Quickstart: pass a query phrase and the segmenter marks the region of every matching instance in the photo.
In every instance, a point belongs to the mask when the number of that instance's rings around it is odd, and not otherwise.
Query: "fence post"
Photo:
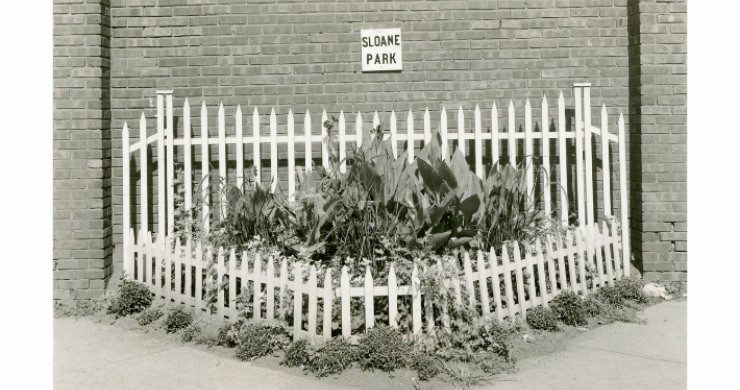
[[[326,273],[324,280],[324,307],[323,330],[323,336],[325,340],[331,339],[332,329],[332,316],[333,304],[334,292],[332,288],[332,281],[331,268],[327,268]]]
[[[131,253],[130,246],[132,243],[130,229],[131,231],[130,220],[130,157],[129,132],[127,122],[124,122],[122,134],[122,151],[123,187],[122,191],[123,195],[123,215],[122,219],[123,227],[123,253],[124,275],[130,275],[133,271],[133,267],[130,267],[130,259]]]
[[[508,133],[509,161],[512,167],[516,167],[517,163],[516,161],[517,149],[517,141],[515,137],[515,110],[513,100],[510,101],[508,112]]]
[[[203,219],[203,229],[205,233],[210,232],[210,215],[209,217],[210,193],[209,166],[210,157],[209,156],[208,125],[207,108],[203,100],[201,108],[201,149],[202,191],[203,207],[202,205]]]
[[[302,263],[298,261],[294,263],[294,312],[293,317],[294,339],[300,339],[302,327],[302,301],[303,297],[302,290],[303,285],[302,280]]]
[[[499,153],[499,130],[497,105],[496,102],[493,102],[491,110],[491,131],[490,135],[491,141],[491,161],[492,167],[498,163],[500,158]],[[487,176],[489,172],[485,172],[485,176]]]
[[[346,339],[351,338],[351,332],[352,328],[351,324],[350,303],[350,284],[347,267],[343,266],[342,270],[340,284],[341,282],[341,303],[342,315],[341,313],[342,321],[342,336]]]
[[[140,165],[140,205],[141,225],[141,229],[145,232],[149,231],[148,224],[148,154],[147,134],[146,125],[146,121],[143,111],[139,122],[140,132],[140,141],[139,139],[141,160]]]
[[[457,116],[457,130],[458,148],[462,153],[463,155],[467,155],[466,150],[466,143],[464,123],[464,111],[460,105]],[[454,154],[454,149],[453,152]]]
[[[365,284],[365,312],[366,330],[374,326],[374,302],[373,285],[373,281],[369,266],[366,267]]]
[[[624,121],[623,116],[620,112],[618,123],[618,145],[619,149],[620,177],[620,198],[621,220],[622,242],[622,258],[624,270],[624,276],[629,278],[631,270],[630,236],[629,215],[629,204],[627,194],[626,150],[627,146],[625,136]]]
[[[158,187],[157,208],[158,219],[157,226],[157,240],[161,236],[166,235],[166,203],[165,196],[167,191],[165,181],[165,150],[164,109],[164,95],[159,91],[157,91],[157,117],[156,115],[157,125],[156,131],[157,139],[157,189]]]
[[[388,281],[388,287],[389,291],[388,295],[389,305],[389,322],[390,326],[394,328],[398,328],[398,326],[396,318],[398,314],[397,305],[397,281],[393,263],[391,263],[389,272]]]
[[[567,164],[567,151],[565,121],[565,105],[562,91],[561,90],[558,101],[558,130],[559,162],[559,188],[558,190],[560,202],[562,225],[567,227],[569,223],[569,207],[567,190],[568,188],[568,178],[567,173],[568,169]]]

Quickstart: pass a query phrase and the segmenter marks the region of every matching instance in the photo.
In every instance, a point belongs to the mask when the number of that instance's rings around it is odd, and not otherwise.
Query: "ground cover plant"
[[[149,288],[143,284],[132,280],[124,279],[120,287],[118,296],[113,299],[108,309],[108,313],[120,317],[138,313],[148,308],[152,302],[152,294]]]
[[[178,305],[170,309],[165,318],[164,322],[164,326],[168,334],[169,333],[175,333],[188,327],[193,321],[193,316],[191,312]]]

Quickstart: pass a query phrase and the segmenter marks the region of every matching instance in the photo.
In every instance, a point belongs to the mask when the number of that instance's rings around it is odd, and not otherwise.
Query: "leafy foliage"
[[[306,365],[307,370],[320,378],[331,375],[338,375],[353,364],[354,356],[354,352],[350,344],[344,338],[338,337],[330,340],[315,350],[309,352],[310,357]]]
[[[555,297],[551,304],[551,307],[563,323],[567,325],[578,326],[586,324],[586,310],[584,306],[583,301],[577,294],[569,290],[565,290]]]
[[[434,378],[442,372],[444,368],[439,357],[421,350],[414,350],[407,356],[407,364],[410,369],[416,371],[419,380],[424,381]]]
[[[618,289],[614,287],[606,286],[602,286],[597,295],[597,299],[613,307],[617,308],[621,308],[623,305],[623,297]]]
[[[308,340],[302,339],[304,340],[293,341],[285,351],[285,355],[282,364],[283,364],[289,367],[296,367],[303,366],[309,359],[308,344]]]
[[[402,335],[398,330],[384,325],[379,325],[368,330],[365,336],[360,339],[358,348],[356,352],[356,358],[360,366],[364,370],[371,370],[378,369],[385,372],[390,372],[405,366],[405,357],[411,351],[411,346],[403,340]]]
[[[180,306],[176,306],[170,310],[166,317],[164,321],[164,326],[167,333],[175,333],[179,331],[188,327],[193,321],[193,315]]]
[[[644,304],[648,302],[647,297],[643,291],[645,284],[644,280],[634,277],[623,277],[615,282],[615,288],[623,298],[634,301],[640,304]]]
[[[202,326],[196,322],[192,322],[183,330],[182,335],[182,340],[185,342],[189,342],[193,340],[202,334],[203,330]]]
[[[275,320],[257,319],[247,321],[240,320],[231,325],[226,337],[229,341],[237,346],[236,356],[242,360],[252,360],[256,358],[269,355],[287,346],[290,342],[290,338],[292,334],[291,328],[281,321]]]
[[[124,279],[120,288],[119,294],[111,303],[108,309],[108,314],[114,314],[116,318],[138,313],[151,306],[152,300],[152,293],[146,285],[132,280]]]
[[[455,385],[469,390],[472,385],[491,385],[492,375],[475,369],[475,367],[471,367],[470,365],[459,362],[451,362],[443,364],[446,374],[450,377],[450,381]]]
[[[149,308],[141,312],[138,317],[138,323],[142,326],[146,326],[161,318],[164,314],[161,307],[149,307]]]
[[[529,310],[526,317],[527,322],[531,328],[540,330],[553,331],[558,330],[558,316],[554,313],[552,309],[541,306],[537,306]]]

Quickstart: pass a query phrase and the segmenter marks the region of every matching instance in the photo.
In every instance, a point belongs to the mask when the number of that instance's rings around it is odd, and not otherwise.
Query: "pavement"
[[[279,389],[304,390],[341,388],[328,383],[312,380],[238,361],[189,347],[174,341],[158,339],[148,335],[82,319],[54,319],[54,386],[55,390],[72,389],[79,390],[104,388],[109,389]],[[606,325],[582,334],[570,341],[563,351],[544,356],[521,360],[518,373],[502,376],[487,388],[500,390],[513,389],[590,389],[685,389],[687,385],[687,301],[667,301],[646,309],[642,316],[649,321],[647,325],[620,323]]]

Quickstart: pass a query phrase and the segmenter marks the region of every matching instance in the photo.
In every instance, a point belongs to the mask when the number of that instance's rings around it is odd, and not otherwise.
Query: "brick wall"
[[[54,228],[54,299],[68,298],[73,290],[78,298],[92,298],[102,296],[112,269],[110,181],[110,131],[109,88],[110,63],[109,56],[110,36],[108,6],[107,1],[94,0],[54,0],[54,158],[53,190],[54,202],[53,220]]]
[[[640,136],[640,144],[634,143],[632,148],[639,148],[640,160],[640,186],[632,194],[633,215],[639,234],[635,251],[641,263],[645,279],[686,280],[687,276],[687,77],[687,17],[685,0],[641,0],[639,4],[639,96],[640,122],[635,131]]]
[[[195,119],[203,100],[212,109],[209,133],[216,135],[215,106],[223,101],[228,117],[240,103],[247,119],[256,105],[264,115],[273,106],[279,116],[291,110],[300,115],[310,109],[318,126],[318,114],[325,107],[329,114],[378,111],[381,121],[387,121],[391,110],[421,112],[425,107],[436,113],[443,107],[471,110],[477,102],[483,108],[496,101],[501,108],[514,98],[518,116],[522,116],[525,98],[532,99],[534,123],[539,124],[541,97],[547,95],[552,112],[559,92],[563,90],[568,108],[573,106],[572,83],[592,82],[593,125],[600,126],[597,108],[606,103],[614,129],[619,112],[629,112],[625,119],[630,127],[631,162],[632,214],[635,242],[641,249],[644,217],[641,210],[642,179],[647,176],[638,162],[648,143],[648,122],[640,120],[642,94],[650,90],[641,87],[640,38],[631,33],[645,11],[637,0],[438,1],[361,1],[131,0],[110,0],[110,20],[106,0],[100,10],[99,59],[106,60],[96,68],[86,62],[55,63],[55,91],[55,158],[72,158],[72,152],[57,156],[62,147],[81,147],[99,167],[81,169],[102,175],[86,185],[100,184],[101,210],[76,205],[105,227],[102,236],[84,245],[102,245],[104,277],[110,274],[110,250],[116,267],[121,267],[121,221],[121,129],[125,120],[135,130],[143,109],[151,135],[155,127],[156,89],[174,89],[175,133],[182,133],[181,108],[185,97],[189,98]],[[359,34],[361,28],[402,28],[404,69],[399,73],[361,73]],[[55,56],[70,53],[67,42],[93,42],[94,37],[76,38],[81,32],[65,25],[80,20],[80,7],[99,4],[56,0]],[[99,143],[89,146],[71,142],[74,135],[62,126],[79,127],[86,123],[83,134],[96,134]],[[93,120],[63,120],[73,109],[101,116]],[[101,87],[87,88],[72,97],[72,87],[99,80]],[[55,187],[72,185],[73,179],[56,178]],[[75,170],[59,165],[59,175],[72,175]],[[55,189],[55,214],[62,194],[72,194]],[[68,223],[81,230],[84,218],[75,218]],[[456,114],[451,113],[448,128],[456,129]],[[193,120],[194,135],[199,136],[199,120]],[[155,185],[149,191],[151,202],[156,202]],[[657,99],[653,105],[667,107],[665,99]],[[233,124],[228,123],[226,133],[233,132]],[[73,239],[67,245],[84,246]],[[72,218],[73,211],[58,216]],[[158,220],[153,214],[149,219],[152,225]]]

